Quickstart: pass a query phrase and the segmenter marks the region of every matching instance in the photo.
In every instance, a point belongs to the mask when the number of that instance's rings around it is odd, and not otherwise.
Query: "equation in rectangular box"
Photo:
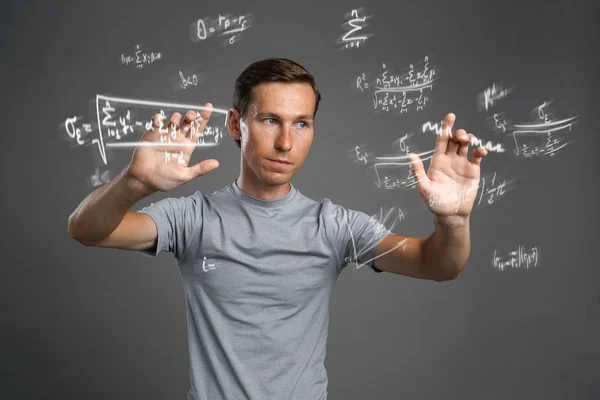
[[[107,160],[106,147],[135,147],[139,145],[139,140],[126,140],[129,136],[139,135],[138,138],[152,128],[152,116],[158,113],[166,115],[176,112],[184,114],[190,110],[194,111],[198,114],[203,110],[208,109],[204,106],[189,104],[152,101],[97,95],[95,101],[95,124],[83,123],[82,119],[75,117],[67,118],[65,122],[65,128],[70,139],[76,139],[77,145],[96,144],[104,165],[108,164]],[[212,124],[207,124],[202,131],[196,132],[192,135],[195,145],[199,147],[216,145],[220,143],[226,123],[227,110],[212,107],[211,117]],[[224,122],[214,123],[215,114],[223,116]],[[87,137],[91,137],[91,142],[86,141]],[[167,126],[163,129],[167,132]]]

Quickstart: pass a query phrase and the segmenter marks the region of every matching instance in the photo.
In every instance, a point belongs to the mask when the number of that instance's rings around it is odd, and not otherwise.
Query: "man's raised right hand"
[[[188,164],[197,142],[197,137],[204,129],[210,117],[212,110],[212,104],[205,103],[206,109],[201,111],[199,118],[194,111],[188,111],[183,120],[180,113],[173,113],[167,123],[165,123],[165,116],[161,114],[154,114],[153,119],[153,127],[144,134],[134,152],[125,174],[134,185],[138,187],[146,196],[158,191],[169,191],[197,177],[205,174],[217,168],[219,164],[216,159],[207,159],[190,166]]]

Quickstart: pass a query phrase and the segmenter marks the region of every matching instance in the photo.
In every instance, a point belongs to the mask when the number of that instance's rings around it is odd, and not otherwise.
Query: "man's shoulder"
[[[212,199],[221,197],[226,194],[227,186],[222,189],[208,193],[201,190],[197,190],[189,194],[171,194],[161,199],[157,200],[142,208],[142,210],[154,209],[159,207],[182,208],[196,207]]]
[[[333,202],[330,198],[324,197],[319,199],[319,200],[309,197],[298,191],[296,196],[295,201],[298,205],[303,206],[309,208],[317,209],[321,212],[331,212],[335,210],[343,207]]]
[[[302,194],[297,195],[297,204],[303,204],[299,206],[304,208],[307,214],[318,214],[320,220],[327,225],[343,225],[343,222],[356,217],[356,213],[364,214],[357,211],[347,208],[329,197],[323,197],[318,200],[309,197]]]

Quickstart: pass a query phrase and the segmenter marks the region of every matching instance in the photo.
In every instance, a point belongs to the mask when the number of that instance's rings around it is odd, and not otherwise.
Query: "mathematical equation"
[[[389,190],[403,188],[416,188],[417,182],[416,178],[413,173],[412,169],[408,169],[408,173],[405,178],[395,177],[394,176],[390,177],[386,175],[382,178],[379,177],[379,171],[381,166],[384,165],[385,166],[396,165],[398,164],[387,163],[385,164],[379,163],[375,165],[376,167],[377,180],[375,183],[378,189],[383,187],[384,189]]]
[[[205,137],[210,136],[214,138],[212,142],[216,145],[223,136],[223,129],[218,127],[206,126],[201,132],[198,125],[194,120],[190,125],[189,140],[197,142],[192,145],[205,145]],[[179,127],[172,124],[167,127],[164,124],[166,117],[163,110],[161,109],[158,129],[159,137],[159,143],[168,145],[173,144],[177,137],[180,132]],[[165,150],[164,154],[166,163],[169,163],[174,156],[172,152]],[[176,159],[180,163],[184,163],[184,154],[182,149]]]
[[[224,267],[224,263],[217,263],[213,260],[209,260],[206,256],[203,256],[202,262],[195,263],[194,268],[194,273],[197,275],[203,273],[209,272],[209,271]]]
[[[396,110],[402,113],[406,113],[410,110],[422,111],[429,101],[428,90],[432,91],[436,73],[435,67],[430,66],[429,56],[425,56],[423,61],[417,64],[409,64],[408,71],[400,75],[390,75],[385,64],[383,64],[383,71],[380,76],[376,78],[374,82],[367,82],[365,73],[363,73],[356,78],[356,88],[362,92],[366,89],[370,88],[374,88],[374,94],[373,103],[374,109],[384,111]]]
[[[252,14],[240,15],[232,16],[234,15],[223,15],[219,14],[217,19],[213,19],[209,18],[199,19],[191,25],[191,40],[194,42],[203,41],[210,37],[217,35],[227,37],[221,44],[223,46],[232,45],[240,40],[242,32],[250,28],[252,19]]]
[[[492,119],[493,123],[492,127],[494,131],[501,133],[505,133],[507,128],[509,125],[509,123],[505,117],[503,112],[498,112],[493,114],[493,116],[488,118],[488,121]]]
[[[483,92],[478,95],[477,104],[478,112],[483,110],[488,111],[493,107],[502,99],[506,98],[513,90],[512,88],[505,88],[501,82],[497,84],[494,82],[491,87],[485,88]],[[505,117],[503,111],[496,111],[492,116],[487,118],[488,123],[496,133],[505,133],[509,124],[509,123]]]
[[[394,142],[394,144],[398,143],[397,144],[400,151],[403,155],[399,157],[384,157],[386,158],[378,157],[374,157],[377,159],[402,159],[406,158],[410,152],[410,148],[407,143],[407,140],[411,134],[407,133],[401,137]],[[357,160],[366,164],[368,163],[368,159],[372,154],[366,151],[361,151],[360,146],[355,146],[354,150]]]
[[[506,258],[504,257],[497,256],[497,250],[494,250],[493,257],[493,267],[503,272],[507,267],[516,268],[523,268],[527,269],[531,267],[537,267],[539,260],[539,251],[537,247],[534,247],[525,252],[524,246],[520,245],[515,251],[511,251]]]
[[[477,105],[479,111],[485,110],[486,111],[495,105],[495,103],[502,99],[507,97],[513,90],[512,88],[504,88],[502,83],[499,83],[497,88],[496,83],[493,83],[492,86],[487,88],[481,93],[477,97]]]
[[[501,143],[495,143],[489,140],[484,143],[484,141],[474,135],[471,140],[470,145],[476,147],[483,147],[490,152],[502,153],[506,151],[506,150]],[[421,129],[422,133],[426,132],[431,131],[435,132],[437,136],[444,134],[450,136],[452,135],[452,132],[442,132],[442,128],[443,124],[442,121],[434,123],[430,121],[426,121],[428,122],[423,123]]]
[[[347,23],[351,29],[342,36],[337,42],[342,44],[341,49],[348,49],[359,48],[362,42],[364,44],[369,37],[374,36],[371,34],[366,34],[364,33],[358,34],[358,32],[363,30],[367,25],[366,20],[372,16],[364,16],[360,17],[358,13],[363,14],[364,8],[359,9],[354,9],[349,13],[345,15],[346,18],[350,18]],[[346,24],[341,25],[345,26]]]
[[[556,120],[548,119],[549,115],[545,109],[549,104],[545,102],[537,107],[537,115],[541,123],[537,121],[527,124],[514,125],[515,129],[512,134],[515,145],[514,154],[520,158],[530,158],[534,156],[542,157],[547,156],[553,157],[555,153],[574,141],[567,141],[564,136],[558,136],[558,133],[566,129],[571,130],[572,125],[577,122],[578,116],[560,120]],[[532,138],[535,140],[528,140]]]
[[[476,207],[480,207],[484,198],[488,200],[482,204],[489,205],[493,204],[496,200],[506,195],[506,192],[514,187],[515,179],[506,181],[506,179],[496,182],[497,173],[495,171],[491,180],[484,177],[480,177],[480,183],[479,187],[481,188],[480,193]]]
[[[477,199],[477,203],[474,204],[474,208],[480,208],[484,197],[487,201],[483,203],[484,206],[493,204],[498,198],[505,196],[508,189],[512,189],[515,180],[504,180],[496,182],[497,173],[495,171],[491,180],[481,176],[479,184],[468,187],[463,187],[460,191],[443,196],[431,195],[428,200],[430,207],[439,204],[455,204],[455,210],[458,210],[461,203],[470,202],[472,198],[471,195],[475,191],[475,195],[474,199]],[[477,191],[480,194],[477,196]]]
[[[127,65],[131,64],[136,66],[136,68],[141,69],[146,65],[150,65],[156,61],[162,59],[162,53],[153,53],[155,52],[147,53],[143,52],[140,45],[136,45],[134,54],[121,54],[121,63]]]
[[[180,87],[185,90],[188,86],[198,86],[199,82],[198,76],[195,74],[189,74],[187,71],[184,76],[184,72],[180,71],[179,71]]]
[[[510,125],[502,111],[497,111],[487,120],[492,121],[492,129],[500,133],[504,133],[508,130],[512,131],[512,138],[515,145],[514,155],[520,158],[543,157],[547,156],[553,157],[557,152],[574,141],[569,141],[563,136],[559,136],[558,133],[567,129],[571,132],[571,127],[576,121],[578,117],[574,117],[560,120],[554,120],[550,117],[552,113],[549,109],[550,102],[544,102],[533,110],[535,121],[529,123]],[[487,111],[496,106],[499,101],[506,98],[514,89],[504,87],[502,83],[494,83],[477,96],[478,111]],[[489,142],[484,145],[488,151],[493,151],[500,148]],[[483,145],[481,141],[477,143],[471,143],[475,145]],[[433,124],[429,123],[427,128],[433,128]],[[423,130],[427,127],[424,123]]]
[[[381,175],[382,171],[386,168],[394,168],[411,166],[408,156],[411,151],[409,146],[406,141],[410,134],[406,134],[396,141],[400,150],[404,154],[400,156],[384,157],[373,157],[377,160],[381,160],[373,164],[377,179],[374,183],[378,189],[382,187],[387,190],[403,188],[410,188],[414,189],[419,182],[412,171],[412,168],[408,168],[407,175],[403,178],[395,176]],[[484,176],[480,177],[480,183],[477,187],[480,191],[476,206],[481,206],[483,200],[486,199],[488,204],[493,204],[495,200],[505,195],[508,189],[513,188],[515,180],[504,180],[496,182],[497,174],[495,171],[491,179]],[[367,165],[372,154],[366,150],[361,149],[361,146],[354,146],[354,152],[356,161],[363,165]],[[448,201],[458,202],[467,198],[469,193],[464,193],[458,194],[450,199],[444,199],[430,198],[431,205]],[[433,150],[425,152],[417,153],[423,162],[433,157]]]
[[[197,115],[205,106],[157,102],[97,95],[95,105],[97,123],[84,123],[83,118],[74,116],[66,118],[64,125],[68,138],[79,146],[88,145],[97,145],[103,164],[108,165],[106,147],[138,147],[139,141],[122,142],[122,139],[134,133],[142,134],[152,128],[151,116],[160,109],[160,114],[165,115],[165,110],[178,111],[184,114],[189,110],[196,110]],[[223,136],[223,127],[207,125],[201,132],[195,132],[195,146],[213,146],[218,144]],[[212,108],[212,115],[217,114],[227,115],[227,110]],[[147,112],[140,116],[138,114],[141,108],[150,108]],[[166,128],[161,126],[161,135],[171,133]],[[169,144],[169,139],[165,137],[164,142]],[[93,132],[98,132],[94,138]]]
[[[383,187],[388,190],[399,188],[415,188],[418,182],[412,171],[409,155],[412,152],[407,140],[411,135],[407,133],[393,143],[398,145],[401,155],[397,156],[385,156],[373,157],[373,164],[376,176],[375,186],[379,189]],[[355,146],[353,150],[355,156],[359,163],[367,164],[372,154],[366,150],[362,150],[360,146]],[[406,178],[384,175],[385,170],[391,168],[396,171],[398,167],[408,167],[408,172]],[[424,152],[416,153],[424,162],[433,156],[433,150]]]

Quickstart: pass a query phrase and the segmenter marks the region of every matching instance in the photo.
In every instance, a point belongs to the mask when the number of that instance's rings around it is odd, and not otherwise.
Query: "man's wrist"
[[[461,229],[469,226],[470,219],[470,215],[465,216],[461,215],[440,215],[434,214],[434,221],[435,225],[447,229],[452,230]]]
[[[122,173],[120,177],[124,190],[132,201],[134,203],[150,195],[154,192],[136,178],[130,175],[126,168]]]

